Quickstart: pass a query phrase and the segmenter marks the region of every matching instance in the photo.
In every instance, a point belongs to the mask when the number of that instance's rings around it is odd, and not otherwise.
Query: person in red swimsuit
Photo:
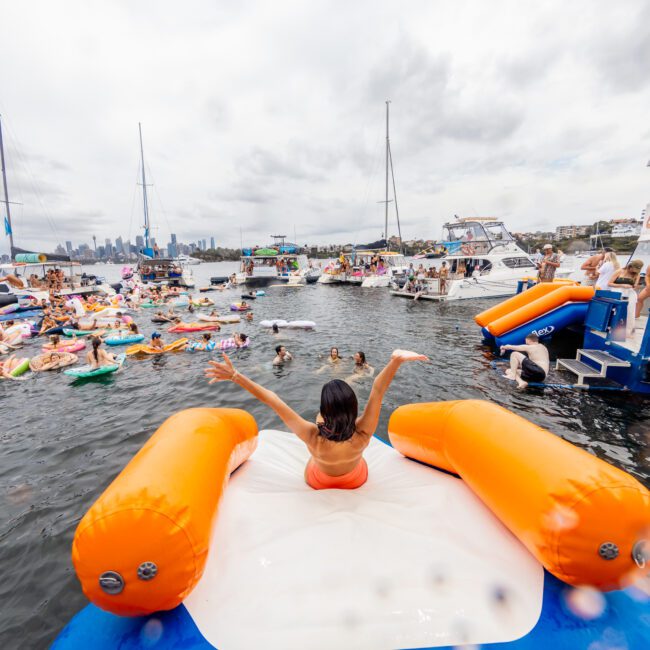
[[[368,469],[363,454],[377,427],[384,395],[402,363],[414,361],[427,361],[428,357],[411,351],[394,350],[388,363],[375,379],[367,405],[359,418],[358,413],[358,400],[352,388],[344,381],[336,379],[325,384],[322,389],[320,411],[315,423],[302,418],[272,391],[261,386],[237,371],[225,353],[223,363],[211,361],[205,372],[210,384],[221,381],[231,381],[244,388],[263,403],[272,408],[288,427],[294,433],[306,444],[311,456],[305,470],[305,480],[313,489],[355,489],[364,484],[368,476]]]

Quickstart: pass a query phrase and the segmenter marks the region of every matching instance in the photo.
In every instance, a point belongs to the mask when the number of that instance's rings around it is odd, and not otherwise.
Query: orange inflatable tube
[[[252,415],[238,409],[196,408],[181,411],[166,420],[92,506],[78,525],[73,542],[72,559],[85,596],[98,607],[123,616],[143,615],[157,611],[171,609],[180,604],[200,579],[206,562],[213,525],[220,501],[230,474],[252,454],[257,444],[257,426]]]
[[[163,346],[162,349],[154,347],[149,344],[137,344],[130,346],[125,350],[125,354],[128,356],[139,354],[144,354],[155,355],[173,351],[183,350],[189,339],[187,338],[180,338],[172,342]]]
[[[554,291],[547,293],[492,321],[485,327],[495,337],[500,336],[505,333],[569,302],[587,302],[593,298],[595,290],[592,286],[565,285],[557,287]],[[526,291],[523,295],[527,294],[531,290]]]
[[[549,282],[539,283],[532,287],[523,291],[476,315],[474,319],[477,324],[483,328],[495,320],[520,308],[541,297],[569,284],[575,285],[575,282],[566,280],[558,280],[553,282]]]
[[[528,549],[548,571],[569,584],[593,586],[602,590],[614,589],[627,585],[642,575],[644,537],[646,549],[650,543],[650,492],[631,476],[562,439],[495,404],[478,400],[403,405],[393,413],[389,422],[389,438],[394,447],[406,456],[457,474]]]

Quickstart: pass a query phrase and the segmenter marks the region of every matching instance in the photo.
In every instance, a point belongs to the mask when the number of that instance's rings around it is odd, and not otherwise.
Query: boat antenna
[[[5,234],[9,236],[10,246],[10,256],[13,256],[14,245],[10,211],[10,206],[7,183],[4,150],[2,132],[2,128],[1,115],[0,118],[0,159],[2,174],[4,193],[4,200],[6,211],[6,215],[4,220]]]
[[[393,192],[396,211],[396,215],[398,231],[398,235],[400,243],[400,253],[404,253],[403,241],[401,233],[401,228],[399,216],[398,204],[396,194],[396,187],[392,155],[392,150],[389,145],[389,155],[391,174],[392,178]]]
[[[150,231],[149,213],[146,181],[143,148],[143,144],[141,124],[139,122],[139,134],[141,153],[142,176],[143,198],[144,220],[144,234],[145,250],[151,249],[149,241]]]

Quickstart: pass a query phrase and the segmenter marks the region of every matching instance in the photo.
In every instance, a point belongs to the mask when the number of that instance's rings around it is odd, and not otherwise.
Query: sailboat
[[[46,280],[48,270],[55,269],[65,272],[63,281],[56,289],[56,293],[62,296],[98,293],[114,295],[114,289],[96,276],[84,274],[80,263],[71,261],[68,255],[54,254],[30,251],[15,246],[9,197],[1,117],[0,118],[0,162],[3,187],[5,213],[3,221],[5,233],[9,240],[11,263],[0,265],[0,307],[16,304],[21,305],[33,304],[33,300],[48,300],[51,288]]]
[[[390,118],[390,100],[386,100],[385,188],[385,198],[383,202],[385,206],[385,214],[383,240],[366,246],[355,246],[355,253],[362,258],[364,269],[355,264],[350,275],[353,283],[359,276],[359,270],[363,276],[361,286],[365,288],[388,287],[395,283],[403,284],[409,268],[406,259],[401,251],[391,251],[388,235],[388,221],[389,203],[395,203],[398,232],[401,250],[402,241],[397,200],[389,130]],[[365,272],[365,261],[370,256],[371,261],[369,274]],[[393,199],[389,199],[389,181],[392,177]],[[373,266],[372,259],[379,260]]]
[[[139,123],[139,139],[141,155],[141,183],[143,190],[144,238],[144,245],[138,252],[137,272],[143,282],[190,288],[195,288],[195,283],[191,272],[180,258],[168,257],[164,258],[160,256],[157,245],[152,244],[150,219],[146,177],[141,123]]]

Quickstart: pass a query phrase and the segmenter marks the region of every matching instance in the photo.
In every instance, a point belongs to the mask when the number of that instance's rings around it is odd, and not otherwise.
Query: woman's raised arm
[[[403,350],[394,350],[388,363],[375,379],[368,402],[361,417],[357,421],[357,431],[369,436],[373,435],[378,424],[383,398],[398,369],[404,362],[419,361],[427,361],[429,358],[424,355],[409,351]]]
[[[235,369],[227,355],[223,354],[224,362],[209,361],[209,366],[205,371],[206,378],[210,379],[210,384],[222,381],[231,381],[245,389],[261,402],[272,408],[293,433],[306,443],[317,431],[316,424],[308,421],[300,416],[272,391],[258,384]]]

